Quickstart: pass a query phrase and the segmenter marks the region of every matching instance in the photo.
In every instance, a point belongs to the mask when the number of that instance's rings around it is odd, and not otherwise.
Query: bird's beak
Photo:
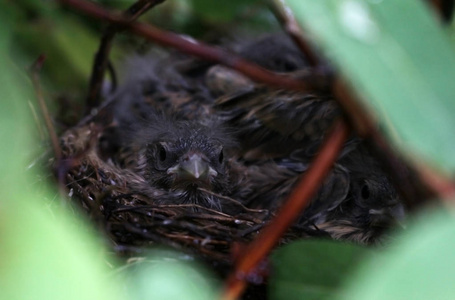
[[[401,227],[405,228],[405,214],[403,205],[399,202],[398,204],[390,207],[386,207],[381,209],[370,209],[369,212],[372,224],[378,226],[378,225],[387,226],[391,224],[395,224]]]
[[[193,153],[191,154],[185,155],[178,165],[171,169],[170,172],[176,174],[179,180],[188,181],[186,180],[193,181],[207,181],[211,173],[215,172],[209,165],[207,161],[205,161],[201,155],[197,153]]]
[[[195,179],[203,179],[208,173],[208,164],[204,161],[202,159],[200,155],[196,154],[193,154],[187,158],[184,159],[180,164],[180,174],[184,177],[188,177],[186,176],[192,177]]]

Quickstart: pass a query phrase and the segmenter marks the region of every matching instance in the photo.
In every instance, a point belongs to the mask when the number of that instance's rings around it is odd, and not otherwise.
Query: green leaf
[[[127,299],[143,299],[166,300],[178,299],[199,300],[210,300],[218,298],[219,292],[214,288],[216,283],[212,280],[213,276],[206,271],[190,257],[186,255],[180,255],[174,252],[161,250],[150,253],[146,258],[127,266],[119,273],[124,279]]]
[[[83,224],[66,210],[53,206],[52,211],[45,201],[31,187],[36,177],[32,170],[26,168],[29,148],[34,146],[30,133],[32,119],[27,112],[28,107],[27,102],[32,100],[29,83],[8,58],[8,53],[11,37],[7,30],[11,23],[6,22],[8,15],[2,10],[0,18],[0,81],[2,85],[0,92],[0,138],[2,142],[0,148],[0,180],[2,186],[0,193],[0,299],[11,300],[33,300],[38,299],[55,300],[59,299],[74,300],[87,299],[110,300],[118,299],[117,285],[106,277],[107,265],[103,259],[103,247]],[[45,198],[56,198],[56,192],[46,188]]]
[[[270,295],[271,299],[304,299],[308,300],[315,299],[332,299],[345,279],[369,251],[364,247],[332,241],[318,240],[306,240],[293,243],[282,248],[272,255],[272,271],[270,281]]]
[[[399,237],[395,243],[384,253],[367,262],[352,278],[338,299],[349,300],[379,299],[396,300],[408,299],[417,300],[424,300],[433,299],[444,300],[455,299],[455,257],[454,253],[455,245],[455,219],[450,213],[441,211],[432,213],[427,211],[403,236]]]
[[[64,14],[52,19],[40,19],[33,22],[25,22],[17,24],[15,33],[19,44],[33,59],[37,58],[40,54],[46,55],[47,59],[43,69],[43,74],[47,76],[54,84],[60,88],[69,88],[86,87],[91,70],[94,56],[99,44],[100,35],[97,35],[75,17],[68,14]]]
[[[455,147],[455,104],[453,100],[455,93],[453,81],[455,77],[455,57],[448,38],[423,1],[404,0],[400,1],[326,0],[286,0],[294,12],[300,24],[313,37],[316,44],[322,47],[324,51],[338,66],[341,72],[349,78],[355,88],[374,109],[380,119],[383,126],[388,127],[388,132],[391,139],[396,134],[395,142],[412,156],[416,154],[436,164],[442,169],[454,173],[455,167],[455,157],[452,152]]]
[[[11,300],[31,300],[40,299],[55,300],[60,299],[73,300],[88,299],[111,300],[119,299],[117,285],[107,277],[107,266],[103,259],[102,245],[94,240],[93,236],[87,233],[84,226],[74,227],[78,223],[69,216],[68,211],[53,209],[54,214],[46,208],[43,202],[33,197],[32,193],[22,193],[18,191],[13,195],[0,194],[2,201],[16,202],[15,204],[3,205],[0,214],[0,288],[1,292],[0,299]]]
[[[0,141],[0,158],[2,162],[0,165],[0,175],[2,178],[2,193],[7,194],[25,182],[23,177],[24,169],[27,160],[26,151],[31,145],[31,136],[29,132],[31,117],[26,113],[27,107],[27,101],[31,100],[30,84],[25,80],[25,76],[19,73],[18,70],[12,63],[8,56],[8,47],[10,46],[11,34],[7,28],[12,24],[0,19],[0,66],[0,81],[3,85],[0,89],[0,129]],[[0,205],[5,200],[0,198]]]

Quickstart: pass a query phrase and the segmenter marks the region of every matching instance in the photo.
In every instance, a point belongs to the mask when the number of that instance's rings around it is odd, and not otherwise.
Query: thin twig
[[[310,45],[305,39],[302,31],[289,7],[285,4],[283,0],[269,0],[270,6],[276,18],[282,25],[285,30],[305,56],[310,66],[315,67],[320,65],[320,61]]]
[[[328,173],[336,160],[349,133],[348,127],[344,120],[338,120],[335,124],[333,130],[327,137],[319,153],[309,168],[303,175],[298,185],[292,192],[273,220],[262,230],[257,238],[243,251],[243,255],[236,261],[235,268],[228,278],[223,297],[226,300],[237,299],[246,287],[246,279],[265,258],[284,233],[297,218],[308,204],[310,200],[317,191],[321,183]]]
[[[309,92],[322,89],[324,90],[328,83],[314,82],[305,82],[271,72],[236,55],[223,49],[207,45],[171,32],[164,31],[152,26],[138,22],[132,22],[127,18],[118,14],[114,14],[103,8],[93,3],[83,0],[59,0],[60,3],[67,5],[90,16],[111,22],[127,28],[133,33],[153,42],[166,46],[173,47],[181,51],[209,61],[220,63],[248,76],[253,80],[264,83],[277,88],[285,88],[305,92]]]
[[[43,117],[51,140],[52,146],[56,161],[60,161],[62,155],[58,140],[58,136],[57,135],[50,116],[46,103],[45,103],[41,86],[39,76],[39,72],[41,69],[46,58],[44,55],[40,55],[36,61],[33,64],[30,69],[30,74],[40,108]]]
[[[100,99],[101,89],[105,71],[109,64],[109,53],[111,49],[113,40],[115,36],[123,27],[119,26],[116,24],[110,24],[104,32],[99,48],[96,54],[92,70],[92,74],[90,79],[89,92],[87,98],[87,110],[89,111],[100,104]],[[131,22],[135,21],[139,17],[149,9],[163,2],[165,0],[139,0],[128,8],[123,14],[125,18]]]

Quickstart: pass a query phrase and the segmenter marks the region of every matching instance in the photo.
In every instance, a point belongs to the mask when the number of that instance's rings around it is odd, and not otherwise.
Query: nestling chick
[[[212,101],[207,90],[203,86],[195,87],[194,78],[187,78],[175,70],[176,66],[169,66],[167,73],[160,77],[162,64],[148,57],[134,59],[129,72],[133,73],[113,96],[116,102],[113,114],[119,130],[120,150],[116,163],[125,168],[132,169],[144,178],[144,183],[133,182],[131,185],[134,191],[146,195],[156,203],[163,204],[188,204],[196,210],[199,206],[226,212],[232,203],[225,203],[227,197],[236,196],[240,192],[239,183],[242,179],[242,175],[236,171],[235,163],[228,159],[235,143],[233,138],[215,116],[206,113],[205,107]]]
[[[150,186],[168,191],[169,195],[163,199],[157,199],[157,202],[177,204],[194,204],[222,211],[223,209],[222,200],[214,194],[228,195],[235,189],[231,180],[228,163],[225,157],[225,153],[233,144],[224,131],[214,124],[210,127],[195,121],[180,121],[157,117],[153,122],[149,122],[136,135],[133,142],[139,150],[137,154],[137,171],[144,176]],[[212,192],[207,194],[206,190]]]

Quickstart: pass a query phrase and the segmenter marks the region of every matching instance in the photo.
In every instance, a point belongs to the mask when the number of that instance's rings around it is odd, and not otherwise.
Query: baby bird
[[[241,172],[237,171],[236,164],[230,157],[236,143],[228,131],[215,116],[208,114],[203,107],[212,100],[204,87],[198,87],[193,78],[186,78],[175,70],[176,66],[170,65],[160,78],[159,74],[163,64],[155,64],[156,60],[145,58],[144,60],[134,59],[131,72],[135,74],[114,94],[114,121],[117,125],[117,135],[110,139],[119,141],[119,147],[116,163],[124,168],[133,170],[145,180],[141,182],[132,182],[131,187],[134,192],[147,195],[155,204],[180,204],[188,205],[195,211],[203,207],[225,212],[230,211],[232,203],[228,201],[229,197],[238,198],[241,191],[239,182],[244,181]],[[193,108],[201,108],[200,112]]]
[[[167,119],[163,117],[157,117],[145,126],[134,136],[133,146],[139,151],[133,152],[136,156],[136,171],[144,176],[149,186],[170,192],[164,197],[157,199],[157,203],[180,204],[193,204],[221,211],[225,210],[222,198],[216,195],[230,195],[236,189],[225,154],[233,144],[230,138],[215,124],[208,126],[195,121]]]

